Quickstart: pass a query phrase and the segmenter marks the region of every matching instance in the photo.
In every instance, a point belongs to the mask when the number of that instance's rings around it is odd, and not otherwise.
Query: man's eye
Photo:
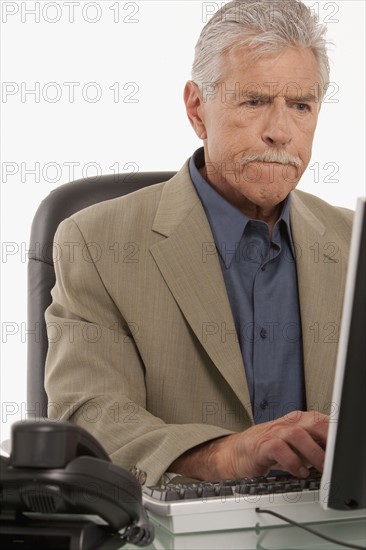
[[[261,100],[259,99],[253,99],[242,102],[242,105],[250,107],[256,107],[260,105],[261,104]]]
[[[304,103],[295,103],[294,105],[296,109],[302,112],[307,111],[311,110],[310,109],[309,105]]]

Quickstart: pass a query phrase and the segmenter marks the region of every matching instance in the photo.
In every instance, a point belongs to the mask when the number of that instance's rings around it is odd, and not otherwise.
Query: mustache
[[[288,164],[292,165],[296,167],[300,167],[302,163],[299,157],[296,157],[282,150],[270,149],[261,153],[253,154],[244,154],[241,161],[243,165],[245,165],[251,162],[277,163],[284,164]]]

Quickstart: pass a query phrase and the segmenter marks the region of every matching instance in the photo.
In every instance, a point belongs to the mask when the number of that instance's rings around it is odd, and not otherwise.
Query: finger
[[[314,441],[324,448],[326,443],[329,424],[329,416],[313,411],[304,412],[300,411],[295,411],[283,417],[288,428],[292,428],[296,426],[304,428],[312,437]]]
[[[262,446],[261,450],[263,458],[267,453],[267,459],[280,463],[281,467],[285,469],[295,476],[304,478],[308,476],[308,468],[309,464],[322,472],[325,454],[323,448],[315,442],[309,434],[301,428],[294,427],[276,435],[277,437],[269,440]]]
[[[290,432],[289,439],[286,440],[287,442],[299,456],[305,466],[311,465],[321,472],[323,469],[325,454],[323,446],[313,439],[309,433],[303,430],[295,429]]]
[[[304,478],[308,477],[309,473],[308,468],[297,452],[294,451],[288,443],[281,438],[274,438],[266,441],[261,447],[261,453],[263,453],[263,460],[267,460],[271,465],[272,469],[274,464],[276,464],[276,468],[287,471],[295,477]]]
[[[317,442],[320,445],[324,447],[326,443],[327,439],[328,432],[329,426],[329,420],[325,420],[327,421],[321,421],[308,428],[308,433],[312,436],[313,440]]]

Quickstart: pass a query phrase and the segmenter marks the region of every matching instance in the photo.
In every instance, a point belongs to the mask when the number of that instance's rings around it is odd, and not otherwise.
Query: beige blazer
[[[73,420],[90,431],[106,449],[115,463],[128,468],[135,466],[147,472],[147,484],[156,483],[175,458],[188,449],[207,440],[249,427],[252,423],[252,414],[244,367],[219,261],[208,222],[189,175],[187,162],[178,174],[168,182],[149,187],[135,193],[90,207],[62,222],[55,236],[55,264],[57,279],[53,292],[53,302],[46,313],[50,343],[46,367],[46,388],[50,402],[49,415],[54,418]],[[352,212],[332,206],[311,195],[294,190],[291,200],[291,224],[297,255],[297,268],[303,339],[307,409],[332,413],[331,395],[352,220]]]

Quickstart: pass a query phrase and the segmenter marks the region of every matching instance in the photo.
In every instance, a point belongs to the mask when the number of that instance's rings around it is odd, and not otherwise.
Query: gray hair
[[[192,80],[200,86],[208,83],[217,84],[221,82],[222,56],[236,46],[247,46],[252,50],[248,62],[264,55],[269,55],[289,47],[301,47],[310,48],[318,61],[319,73],[319,99],[321,100],[329,83],[329,62],[326,49],[327,45],[325,38],[326,26],[319,23],[317,17],[311,13],[310,9],[299,0],[235,0],[229,2],[216,12],[203,29],[200,36],[195,49],[195,57],[192,69]]]

